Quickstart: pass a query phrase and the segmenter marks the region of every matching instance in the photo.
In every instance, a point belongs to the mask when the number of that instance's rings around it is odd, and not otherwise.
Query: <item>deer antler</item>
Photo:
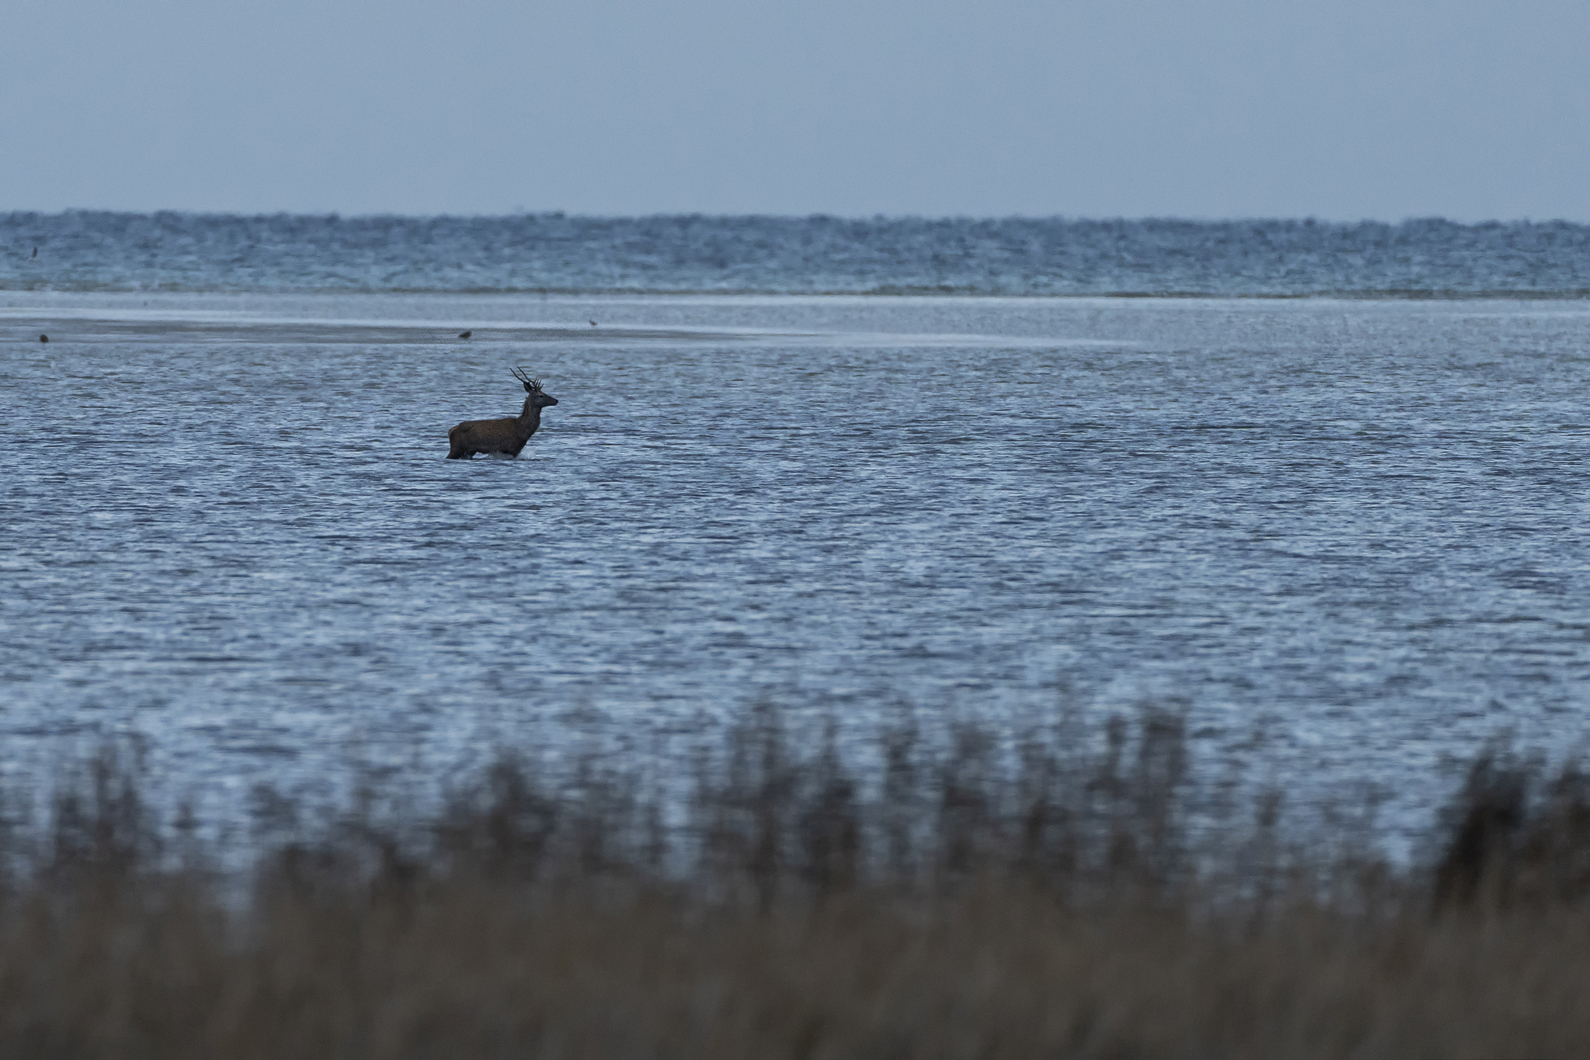
[[[533,389],[540,390],[540,385],[538,380],[531,379],[525,372],[523,368],[517,366],[512,369],[512,373],[517,380]]]

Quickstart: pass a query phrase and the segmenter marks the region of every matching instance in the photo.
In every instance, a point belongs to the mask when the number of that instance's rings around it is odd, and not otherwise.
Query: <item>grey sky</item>
[[[7,0],[0,28],[0,209],[87,208],[500,214],[518,209],[624,214],[660,212],[1370,218],[1590,218],[1590,2],[1132,2],[1071,4],[1040,0],[554,0],[550,2],[374,0]]]

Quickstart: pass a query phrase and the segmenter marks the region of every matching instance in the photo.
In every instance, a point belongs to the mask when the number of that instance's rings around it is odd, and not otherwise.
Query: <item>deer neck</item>
[[[521,439],[526,440],[538,429],[541,416],[541,408],[535,405],[533,398],[527,398],[524,403],[523,409],[517,420],[517,433]]]

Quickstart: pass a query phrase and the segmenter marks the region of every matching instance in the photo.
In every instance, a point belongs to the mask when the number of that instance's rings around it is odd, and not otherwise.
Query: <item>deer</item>
[[[541,410],[545,407],[558,405],[558,400],[542,390],[540,382],[529,377],[520,366],[513,369],[513,376],[522,383],[527,395],[519,417],[463,421],[448,431],[450,450],[447,459],[468,459],[479,453],[499,454],[515,459],[540,425]]]

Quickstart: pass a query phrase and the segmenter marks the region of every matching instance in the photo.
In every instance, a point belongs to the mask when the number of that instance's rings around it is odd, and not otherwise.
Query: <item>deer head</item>
[[[522,383],[526,392],[530,396],[534,409],[558,405],[558,400],[544,392],[539,381],[531,378],[525,373],[522,367],[513,368],[513,376]]]

